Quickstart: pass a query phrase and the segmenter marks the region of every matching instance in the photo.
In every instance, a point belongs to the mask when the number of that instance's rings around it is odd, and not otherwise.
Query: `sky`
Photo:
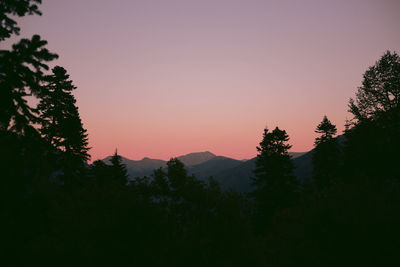
[[[205,151],[238,159],[254,158],[265,127],[285,129],[290,137],[291,151],[302,152],[312,149],[316,135],[314,130],[325,114],[337,127],[341,134],[346,120],[351,118],[347,105],[361,83],[363,73],[379,59],[386,50],[400,52],[400,1],[392,0],[299,1],[213,0],[138,0],[44,0],[41,6],[42,16],[31,16],[18,19],[22,34],[0,45],[7,46],[21,38],[38,34],[48,41],[48,48],[61,57],[50,65],[59,65],[66,68],[78,89],[74,92],[84,126],[88,130],[92,159],[101,159],[113,153],[116,147],[121,155],[136,160],[145,157],[165,159],[192,152]]]

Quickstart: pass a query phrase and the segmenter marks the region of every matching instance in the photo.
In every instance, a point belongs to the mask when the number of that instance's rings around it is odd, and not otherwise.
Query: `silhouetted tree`
[[[339,146],[337,140],[334,136],[337,132],[336,126],[331,123],[325,115],[323,120],[317,127],[315,132],[321,135],[315,139],[315,148],[312,160],[313,162],[313,173],[314,179],[319,190],[323,190],[332,185],[337,175],[339,166],[339,152],[340,154]]]
[[[331,123],[327,116],[324,116],[322,121],[317,127],[315,131],[316,133],[321,134],[321,136],[316,138],[315,144],[316,146],[327,141],[329,141],[333,139],[337,132],[336,126]]]
[[[88,143],[87,131],[83,127],[76,105],[76,101],[71,92],[76,88],[69,79],[69,76],[64,68],[57,66],[52,69],[52,75],[47,76],[46,94],[42,96],[41,100],[38,106],[40,113],[40,121],[41,125],[40,132],[48,142],[52,144],[57,148],[65,152],[67,156],[75,158],[85,162],[90,159]]]
[[[252,195],[255,199],[258,207],[256,212],[262,217],[273,214],[279,208],[288,206],[293,200],[298,184],[296,179],[293,174],[294,167],[288,152],[291,147],[292,146],[286,143],[290,140],[285,130],[281,130],[277,127],[270,133],[267,128],[264,131],[263,138],[258,147],[257,146],[258,154],[256,160],[256,167],[254,171],[255,177],[253,180],[253,184],[255,189]]]
[[[8,38],[13,34],[19,34],[20,30],[21,29],[17,26],[17,22],[13,18],[17,16],[21,17],[27,14],[31,15],[33,14],[42,15],[38,8],[38,4],[40,4],[42,0],[2,0],[0,3],[0,42],[7,38]]]
[[[36,122],[37,115],[36,110],[29,106],[26,97],[33,96],[40,98],[45,94],[45,90],[43,86],[44,78],[44,71],[48,70],[46,63],[58,57],[57,55],[49,52],[45,47],[47,41],[41,39],[39,35],[35,35],[30,39],[23,39],[18,43],[12,46],[12,51],[0,50],[0,130],[6,130],[10,127],[12,131],[22,134],[24,134],[28,128],[32,129],[31,125]]]
[[[385,179],[400,179],[399,173],[400,171],[397,156],[400,146],[400,58],[398,54],[387,51],[378,61],[365,72],[363,79],[362,86],[358,89],[355,100],[351,99],[349,105],[350,111],[354,116],[352,128],[347,129],[345,135],[347,140],[345,153],[346,171],[350,177],[367,178],[376,179],[379,177],[385,177]]]
[[[9,157],[0,168],[6,173],[5,177],[10,181],[19,181],[21,192],[31,191],[34,186],[48,180],[51,173],[55,171],[57,163],[55,151],[40,136],[35,126],[38,118],[37,111],[34,106],[45,92],[43,85],[45,73],[48,69],[47,63],[58,57],[46,49],[47,42],[41,39],[37,34],[30,39],[22,39],[8,50],[0,49],[0,125],[2,154],[7,155],[10,151],[15,157]],[[21,17],[27,14],[40,14],[37,4],[42,1],[30,0],[1,0],[0,5],[0,43],[13,34],[19,34],[20,30],[15,20],[17,16]]]
[[[180,191],[185,185],[187,181],[187,172],[184,166],[184,165],[179,159],[175,158],[171,158],[167,163],[167,173],[170,184],[172,189],[176,191]]]
[[[106,187],[108,183],[107,183],[111,178],[111,166],[110,166],[106,164],[101,160],[96,160],[91,164],[90,169],[90,173],[91,177],[94,181],[94,183],[101,187]]]
[[[362,85],[358,90],[356,94],[356,99],[350,99],[349,110],[357,121],[362,121],[368,119],[375,118],[383,113],[387,113],[396,109],[399,113],[400,95],[400,56],[395,52],[387,51],[378,61],[365,72],[363,79]]]
[[[126,165],[122,163],[122,157],[118,154],[116,149],[115,152],[113,156],[112,156],[110,160],[111,164],[111,168],[112,178],[118,185],[124,186],[127,184],[128,180],[128,175],[126,167]]]

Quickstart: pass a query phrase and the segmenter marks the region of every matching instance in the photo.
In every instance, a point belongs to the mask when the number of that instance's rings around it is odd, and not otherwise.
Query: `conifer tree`
[[[76,88],[69,79],[69,76],[64,68],[57,66],[52,69],[52,75],[47,76],[46,94],[42,96],[42,98],[38,106],[40,113],[40,121],[41,125],[40,132],[48,142],[52,144],[57,148],[65,152],[67,155],[85,162],[90,158],[88,151],[88,139],[86,131],[83,127],[76,105],[76,101],[71,92]]]
[[[333,137],[337,132],[336,126],[331,123],[327,116],[324,116],[322,121],[317,127],[315,132],[321,135],[315,139],[315,148],[312,160],[313,162],[313,173],[314,179],[319,190],[323,190],[332,185],[336,177],[339,165],[339,154],[340,150],[336,138]]]
[[[44,72],[49,69],[46,63],[58,57],[57,55],[50,52],[45,48],[47,41],[41,39],[39,35],[35,35],[30,39],[23,39],[18,43],[13,45],[11,50],[0,50],[0,130],[11,130],[20,134],[25,134],[27,130],[32,130],[32,124],[36,122],[37,116],[36,110],[29,105],[26,98],[29,96],[40,98],[46,93],[43,85],[45,77]]]
[[[110,160],[111,164],[111,168],[112,178],[117,184],[123,186],[127,184],[128,180],[128,175],[126,167],[126,165],[122,163],[122,158],[118,153],[116,148],[114,155],[113,155]]]
[[[315,131],[316,133],[321,134],[321,136],[316,138],[315,145],[318,145],[325,142],[329,141],[333,139],[337,132],[337,129],[335,125],[333,125],[327,117],[328,116],[324,116],[322,121],[317,127]]]
[[[40,4],[42,0],[2,0],[0,3],[0,41],[2,41],[9,37],[13,34],[19,34],[20,30],[21,29],[17,26],[17,22],[13,18],[17,16],[21,17],[27,14],[32,15],[32,14],[41,15],[41,13],[38,8],[38,4]]]
[[[256,160],[256,167],[254,171],[255,177],[252,184],[256,187],[252,195],[258,204],[258,213],[272,213],[278,208],[287,206],[293,200],[297,186],[297,181],[293,174],[294,166],[288,153],[288,150],[292,147],[287,143],[290,139],[285,130],[281,130],[277,127],[271,132],[266,128],[264,131],[263,138],[258,147],[257,146],[258,154]]]

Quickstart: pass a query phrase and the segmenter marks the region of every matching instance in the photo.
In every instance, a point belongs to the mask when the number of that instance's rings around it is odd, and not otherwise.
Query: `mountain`
[[[233,168],[222,171],[216,174],[214,177],[221,185],[221,189],[225,190],[232,189],[238,192],[248,192],[252,191],[251,184],[251,177],[253,176],[253,172],[255,165],[256,157],[241,163]]]
[[[251,181],[251,177],[254,177],[253,171],[255,167],[256,157],[253,158],[238,165],[233,168],[225,170],[215,174],[214,178],[220,183],[222,189],[226,190],[230,188],[236,191],[241,192],[248,192],[252,191]],[[295,168],[294,175],[302,182],[307,176],[311,174],[312,169],[310,152],[290,152]]]
[[[289,152],[289,156],[290,155],[292,159],[295,159],[307,153],[308,152]]]
[[[126,165],[129,177],[132,179],[136,177],[150,176],[155,169],[162,168],[166,167],[166,161],[158,159],[153,159],[146,157],[141,160],[131,160],[122,156],[122,163]],[[194,165],[198,165],[210,160],[217,156],[212,153],[207,151],[205,152],[196,152],[176,157],[183,162],[187,168],[189,168]],[[109,156],[102,160],[106,163],[110,163],[111,156]]]
[[[155,169],[157,169],[161,167],[166,167],[166,161],[158,159],[151,159],[146,157],[141,160],[136,160],[138,161],[128,159],[124,157],[120,157],[122,158],[122,163],[126,165],[127,171],[130,178],[132,179],[136,177],[140,177],[147,176],[151,175]],[[102,160],[106,163],[109,163],[111,158],[111,156],[110,156]]]
[[[314,149],[302,155],[302,156],[295,158],[294,158],[293,162],[295,166],[294,173],[294,175],[298,178],[300,182],[303,182],[308,180],[311,179],[313,170],[312,160],[312,156],[314,152]]]
[[[242,161],[226,157],[220,156],[215,156],[215,157],[211,159],[200,164],[195,165],[193,166],[189,166],[188,169],[189,174],[193,174],[199,179],[204,180],[208,179],[208,177],[212,176],[216,176],[217,174],[221,172],[235,167],[243,163]]]
[[[216,157],[216,155],[208,151],[204,152],[197,152],[184,155],[176,157],[183,162],[185,166],[190,166],[200,164],[212,159]]]
[[[207,151],[205,152],[196,152],[176,157],[184,163],[189,174],[195,175],[198,179],[206,181],[211,176],[219,182],[223,190],[232,189],[239,192],[248,192],[252,191],[251,180],[255,166],[256,157],[245,161],[216,155]],[[166,161],[158,159],[151,159],[146,157],[141,160],[132,160],[122,157],[122,162],[126,165],[129,177],[132,179],[136,177],[151,176],[156,168],[166,168]],[[311,176],[312,172],[312,157],[313,149],[309,152],[293,152],[289,153],[292,157],[295,166],[294,175],[301,181],[303,181]],[[111,157],[107,157],[102,161],[109,163]]]

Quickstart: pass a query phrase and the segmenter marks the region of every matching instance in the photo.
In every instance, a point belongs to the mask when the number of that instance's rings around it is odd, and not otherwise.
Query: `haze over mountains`
[[[203,152],[196,152],[176,157],[183,162],[189,174],[195,175],[198,179],[206,181],[211,176],[219,182],[223,190],[232,189],[239,192],[247,192],[251,191],[251,179],[255,165],[255,158],[247,160],[239,160],[222,156],[218,156],[208,151]],[[167,161],[158,159],[153,159],[145,157],[141,160],[131,160],[122,156],[122,161],[126,166],[130,179],[146,176],[151,176],[156,168],[165,168]],[[311,159],[312,151],[308,152],[296,152],[288,153],[291,155],[296,168],[294,172],[296,176],[299,180],[305,180],[311,173]],[[110,157],[108,157],[102,160],[108,164]]]

